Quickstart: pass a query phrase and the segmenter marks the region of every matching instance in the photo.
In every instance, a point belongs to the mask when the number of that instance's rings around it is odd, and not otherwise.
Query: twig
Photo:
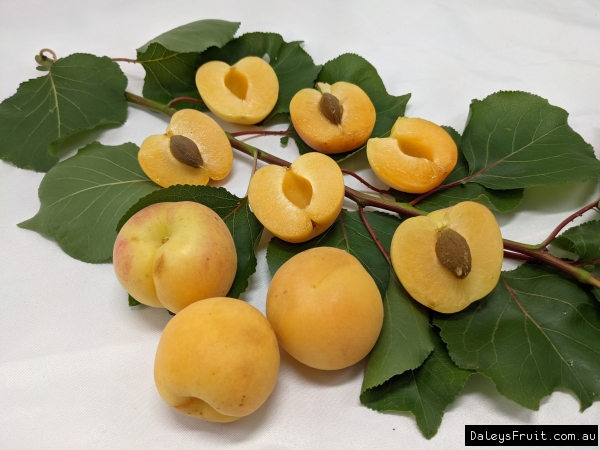
[[[349,175],[353,177],[370,189],[381,194],[389,194],[390,190],[389,189],[385,190],[377,188],[369,183],[357,174],[356,173],[346,169],[341,169],[342,173]]]
[[[363,206],[358,205],[358,211],[361,219],[371,237],[390,266],[392,265],[391,261],[390,256],[373,229],[367,219],[364,210]]]

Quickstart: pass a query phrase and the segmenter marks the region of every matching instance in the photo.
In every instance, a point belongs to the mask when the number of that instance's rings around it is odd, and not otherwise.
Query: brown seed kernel
[[[195,168],[198,168],[204,164],[197,145],[190,139],[181,135],[173,135],[170,139],[170,149],[172,154],[179,162]]]
[[[319,103],[319,107],[324,116],[334,125],[338,125],[341,123],[343,112],[343,108],[338,99],[333,95],[329,93],[324,93],[321,98]]]
[[[435,248],[437,256],[442,265],[452,273],[456,278],[463,279],[470,273],[472,260],[469,246],[464,237],[452,229],[444,228],[439,233]]]

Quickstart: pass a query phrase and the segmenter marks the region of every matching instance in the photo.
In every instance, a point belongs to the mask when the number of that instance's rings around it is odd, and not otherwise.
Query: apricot
[[[223,297],[209,299],[188,306],[171,319],[163,331],[156,353],[154,368],[155,383],[159,393],[165,402],[179,412],[212,422],[230,422],[252,413],[264,403],[274,389],[278,375],[280,360],[279,348],[272,328],[266,318],[254,307],[240,300]]]
[[[237,270],[237,253],[232,236],[222,219],[211,209],[198,203],[186,201],[158,203],[146,207],[131,217],[120,230],[114,244],[113,259],[114,270],[120,283],[134,299],[148,306],[163,307],[175,314],[191,303],[208,298],[226,295],[232,284]]]
[[[144,140],[138,153],[138,160],[143,170],[150,179],[162,187],[168,187],[175,184],[206,185],[211,180],[220,180],[226,177],[231,170],[233,163],[233,151],[225,133],[213,119],[204,113],[186,108],[175,113],[172,117],[165,134],[151,136]]]
[[[311,152],[298,157],[289,168],[273,165],[264,166],[256,172],[251,179],[248,191],[249,204],[259,221],[273,234],[283,240],[294,243],[304,242],[324,232],[335,221],[341,210],[345,191],[343,176],[340,168],[330,157],[316,152]]]
[[[264,120],[272,110],[277,102],[279,91],[279,82],[274,70],[266,61],[258,57],[250,56],[242,59],[232,66],[222,61],[210,61],[202,65],[197,71],[195,80],[199,93],[206,105],[215,115],[228,122],[243,124],[254,124]]]
[[[306,88],[297,92],[292,99],[290,105],[290,115],[295,130],[305,143],[314,149],[323,153],[330,154],[346,152],[358,148],[366,142],[372,133],[376,119],[375,107],[368,96],[359,86],[346,82],[338,82],[331,85],[324,83],[317,83],[317,89]]]
[[[457,146],[449,134],[441,127],[427,120],[416,118],[399,117],[393,126],[389,138],[371,138],[367,144],[367,155],[369,163],[373,171],[380,180],[389,186],[397,190],[409,193],[424,193],[440,185],[455,167],[458,156]]]
[[[366,356],[377,341],[383,322],[383,308],[381,295],[374,280],[356,258],[342,250],[330,247],[318,247],[302,252],[294,256],[281,266],[275,274],[268,291],[266,304],[267,318],[273,327],[279,343],[289,354],[302,363],[317,369],[332,370],[341,369],[355,364]]]
[[[394,270],[406,290],[415,300],[436,311],[443,313],[452,313],[460,311],[475,301],[480,299],[492,291],[499,280],[503,259],[503,242],[499,226],[489,209],[477,202],[467,201],[445,209],[434,211],[425,216],[410,218],[401,223],[393,236],[390,254]]]

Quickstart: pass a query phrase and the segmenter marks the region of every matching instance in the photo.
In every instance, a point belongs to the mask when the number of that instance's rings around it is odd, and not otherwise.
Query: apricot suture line
[[[593,202],[565,219],[543,243],[538,245],[531,245],[504,239],[503,241],[504,249],[509,252],[508,257],[522,259],[526,256],[531,261],[535,261],[547,264],[571,276],[580,282],[600,289],[600,278],[585,270],[569,262],[552,255],[545,249],[564,226],[585,212],[595,208],[600,204],[600,197]],[[397,202],[369,195],[345,186],[345,197],[355,202],[359,209],[369,206],[406,216],[413,217],[428,214],[412,205],[415,201],[408,203]],[[256,157],[265,163],[288,167],[292,164],[289,162],[239,140],[230,133],[226,133],[232,147],[241,152],[252,157]],[[170,117],[177,111],[167,105],[126,92],[127,101],[147,109],[164,114]]]

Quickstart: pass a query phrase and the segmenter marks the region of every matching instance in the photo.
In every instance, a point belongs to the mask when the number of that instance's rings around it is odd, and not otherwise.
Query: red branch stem
[[[246,135],[264,136],[271,135],[284,136],[289,135],[290,131],[289,130],[279,131],[252,130],[245,130],[247,131],[242,131],[230,133],[232,137],[233,136],[236,137]]]
[[[390,256],[385,248],[368,221],[364,211],[364,207],[359,204],[358,207],[358,211],[361,219],[371,237],[390,266],[391,262]]]
[[[388,194],[390,189],[386,190],[385,190],[377,188],[369,183],[357,174],[349,170],[345,169],[341,169],[342,173],[349,175],[353,177],[359,181],[361,183],[370,189],[381,194]]]
[[[206,103],[201,100],[201,99],[190,97],[179,97],[170,101],[167,105],[167,107],[171,108],[176,104],[182,102],[191,102],[200,104],[204,105]]]

